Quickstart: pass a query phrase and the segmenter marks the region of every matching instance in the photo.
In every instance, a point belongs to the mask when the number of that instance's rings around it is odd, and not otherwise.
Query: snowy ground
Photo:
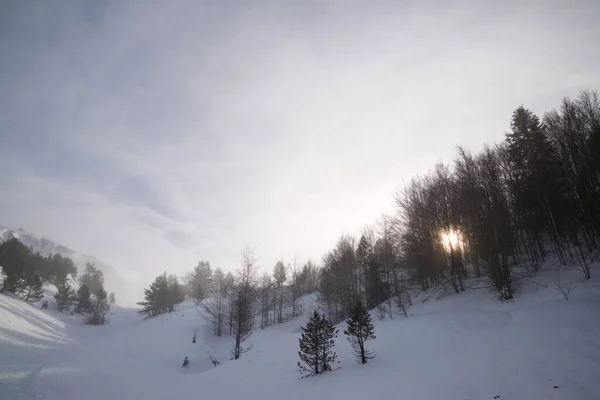
[[[350,347],[341,333],[336,348],[340,362],[338,369],[318,377],[298,380],[297,359],[299,328],[306,321],[303,317],[255,333],[251,340],[255,347],[239,361],[228,361],[231,339],[214,337],[191,303],[184,303],[175,313],[144,320],[132,310],[117,308],[108,326],[90,327],[54,310],[41,310],[12,297],[0,295],[0,399],[86,399],[93,400],[201,398],[210,399],[322,399],[373,399],[382,398],[463,400],[512,399],[600,399],[600,287],[598,278],[577,285],[567,300],[553,287],[549,278],[543,275],[534,278],[538,283],[524,282],[516,300],[501,304],[486,290],[472,291],[415,305],[409,310],[410,317],[376,322],[377,339],[367,344],[378,356],[366,365],[358,365],[352,357]],[[575,271],[562,273],[563,282],[575,282],[581,273]],[[193,363],[186,370],[180,366],[186,354]],[[216,369],[208,357],[223,362]],[[190,342],[196,329],[199,337],[196,344]],[[307,315],[311,305],[307,298]],[[591,274],[600,272],[596,267]]]

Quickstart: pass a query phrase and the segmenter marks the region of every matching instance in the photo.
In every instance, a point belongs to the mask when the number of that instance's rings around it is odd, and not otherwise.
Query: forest
[[[379,319],[408,316],[407,309],[412,304],[411,291],[422,290],[437,294],[457,294],[469,288],[489,289],[503,302],[517,296],[520,280],[533,278],[546,260],[552,259],[553,268],[579,268],[582,281],[592,278],[589,266],[600,239],[600,99],[596,91],[582,91],[576,99],[563,98],[559,108],[546,112],[542,118],[523,106],[516,107],[510,118],[510,130],[499,143],[486,145],[480,153],[474,153],[460,146],[452,163],[437,163],[427,174],[413,178],[407,185],[393,194],[395,214],[383,216],[373,227],[366,226],[359,236],[342,235],[335,246],[323,256],[320,265],[310,261],[277,262],[271,271],[259,274],[256,256],[249,247],[243,251],[241,267],[234,273],[211,268],[209,261],[202,261],[179,283],[177,277],[164,273],[146,290],[143,313],[149,316],[170,311],[188,295],[196,301],[204,317],[211,322],[216,336],[230,335],[235,339],[232,355],[235,360],[250,348],[243,345],[258,323],[261,329],[300,315],[304,312],[300,298],[305,294],[315,292],[328,320],[337,323],[347,318],[356,310],[357,302],[377,311]]]
[[[44,299],[41,307],[47,309],[49,305],[44,288],[45,284],[53,284],[57,290],[53,297],[56,309],[60,312],[67,312],[83,315],[85,324],[94,325],[103,325],[108,322],[107,314],[110,310],[110,305],[115,303],[115,293],[108,294],[104,288],[104,274],[92,264],[86,264],[84,273],[77,278],[78,270],[71,259],[58,254],[44,256],[21,243],[18,239],[13,238],[5,242],[0,243],[0,274],[1,282],[0,293],[13,293],[22,297],[24,301],[33,304]]]

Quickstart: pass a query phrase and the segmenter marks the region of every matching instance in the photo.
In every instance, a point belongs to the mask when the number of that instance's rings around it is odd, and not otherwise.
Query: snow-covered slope
[[[189,301],[173,313],[144,321],[134,310],[117,308],[108,325],[100,327],[85,326],[52,310],[42,311],[11,297],[0,295],[0,399],[146,399],[188,398],[229,399],[372,399],[381,398],[465,400],[510,399],[600,399],[600,386],[597,381],[600,371],[600,286],[595,279],[577,285],[567,300],[554,288],[548,278],[541,276],[533,283],[524,283],[516,301],[500,303],[487,291],[472,291],[422,303],[418,301],[409,311],[410,317],[375,322],[377,339],[366,343],[378,356],[366,365],[356,364],[343,334],[338,337],[336,348],[340,362],[338,369],[318,377],[298,380],[297,359],[299,329],[307,318],[303,317],[256,332],[250,341],[255,347],[240,360],[227,361],[231,338],[215,338]],[[576,282],[579,272],[564,272],[562,282]],[[186,355],[192,361],[189,368],[181,368],[181,362]],[[208,356],[223,362],[214,368]],[[193,345],[192,336],[198,330],[198,341]]]
[[[93,263],[103,272],[105,280],[105,285],[108,291],[116,291],[118,300],[122,298],[119,294],[124,295],[128,288],[135,287],[121,275],[110,265],[92,256],[78,252],[67,247],[56,243],[46,238],[39,238],[33,234],[20,228],[16,229],[0,226],[0,243],[7,241],[13,238],[15,238],[25,245],[31,248],[34,252],[38,252],[45,256],[52,254],[60,254],[63,256],[71,258],[77,268],[79,273],[83,272],[87,263]]]

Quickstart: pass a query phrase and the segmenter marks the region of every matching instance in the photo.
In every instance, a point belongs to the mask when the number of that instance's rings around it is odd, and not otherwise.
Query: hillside
[[[500,303],[484,289],[422,302],[417,298],[408,318],[379,321],[375,318],[377,339],[367,344],[378,356],[366,365],[357,364],[343,335],[338,336],[336,348],[340,362],[337,370],[318,377],[300,380],[296,365],[299,330],[307,318],[300,318],[256,332],[250,341],[255,347],[239,361],[228,361],[231,338],[215,338],[192,302],[185,302],[173,313],[144,320],[131,309],[116,308],[108,325],[99,327],[86,326],[53,310],[41,310],[12,297],[0,295],[0,399],[161,399],[177,397],[276,399],[337,398],[351,399],[384,398],[469,400],[498,399],[591,399],[600,397],[600,386],[596,382],[600,366],[600,321],[598,317],[600,286],[594,279],[576,284],[567,301],[552,285],[549,276],[541,275],[535,281],[522,284],[516,301]],[[576,283],[580,272],[562,272],[562,282]],[[190,368],[183,369],[180,364],[186,355],[191,359]],[[314,298],[309,296],[303,300],[308,311],[314,304]],[[198,341],[194,345],[190,339],[197,330]],[[216,369],[212,364],[211,358],[222,362]]]
[[[87,263],[92,263],[103,272],[107,289],[117,293],[119,301],[130,304],[134,304],[139,298],[139,296],[132,296],[130,300],[127,297],[128,290],[125,288],[130,288],[134,285],[121,275],[117,271],[114,267],[107,263],[100,260],[93,256],[81,253],[77,251],[56,243],[46,238],[40,238],[35,235],[20,228],[16,229],[0,226],[0,243],[15,238],[28,247],[32,249],[34,253],[37,252],[45,256],[52,254],[60,254],[65,257],[69,257],[73,261],[77,268],[79,273],[83,272]],[[142,288],[139,288],[140,293]]]

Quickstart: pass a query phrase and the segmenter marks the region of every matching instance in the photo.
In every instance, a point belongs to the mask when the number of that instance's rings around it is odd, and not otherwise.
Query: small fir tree
[[[89,287],[84,284],[79,287],[77,292],[76,299],[76,303],[77,305],[75,311],[77,313],[86,313],[90,311],[91,307],[91,293]]]
[[[109,296],[109,300],[110,304],[115,304],[115,296],[114,292],[111,292]]]
[[[317,375],[332,369],[331,365],[335,362],[337,356],[333,349],[338,331],[328,320],[325,315],[321,315],[315,310],[306,326],[301,328],[302,332],[301,337],[299,340],[300,348],[299,355],[301,362],[298,362],[299,370],[303,378]]]
[[[150,317],[167,312],[171,312],[175,310],[175,305],[181,303],[185,298],[185,294],[180,285],[176,276],[172,275],[167,276],[166,271],[164,273],[156,277],[154,281],[149,288],[144,290],[145,297],[145,301],[136,303],[139,305],[143,306],[144,308],[138,312],[141,314],[146,314]]]
[[[108,296],[106,291],[102,287],[98,287],[96,292],[91,298],[90,305],[90,309],[86,320],[86,324],[93,325],[103,325],[107,323],[106,315],[110,310],[110,305],[108,301]]]
[[[59,312],[66,310],[68,310],[71,306],[77,299],[76,293],[75,293],[74,289],[70,286],[68,282],[64,282],[59,284],[57,288],[57,292],[54,296],[55,302],[56,307]]]
[[[101,294],[104,289],[104,279],[103,272],[96,267],[93,263],[87,263],[86,268],[84,274],[79,277],[79,282],[81,286],[86,285],[89,289],[90,293],[96,295]]]
[[[208,296],[213,279],[213,273],[209,261],[200,261],[189,276],[187,289],[188,293],[194,300],[198,304]]]
[[[357,357],[357,361],[363,364],[367,363],[367,360],[374,358],[374,353],[369,351],[365,350],[365,342],[370,339],[375,339],[374,330],[370,315],[360,300],[358,300],[351,316],[347,321],[347,329],[343,332],[351,344],[355,355]]]
[[[34,272],[27,272],[24,277],[21,290],[19,294],[24,297],[24,300],[29,303],[34,303],[40,300],[44,297],[43,282],[42,278],[38,274]]]

